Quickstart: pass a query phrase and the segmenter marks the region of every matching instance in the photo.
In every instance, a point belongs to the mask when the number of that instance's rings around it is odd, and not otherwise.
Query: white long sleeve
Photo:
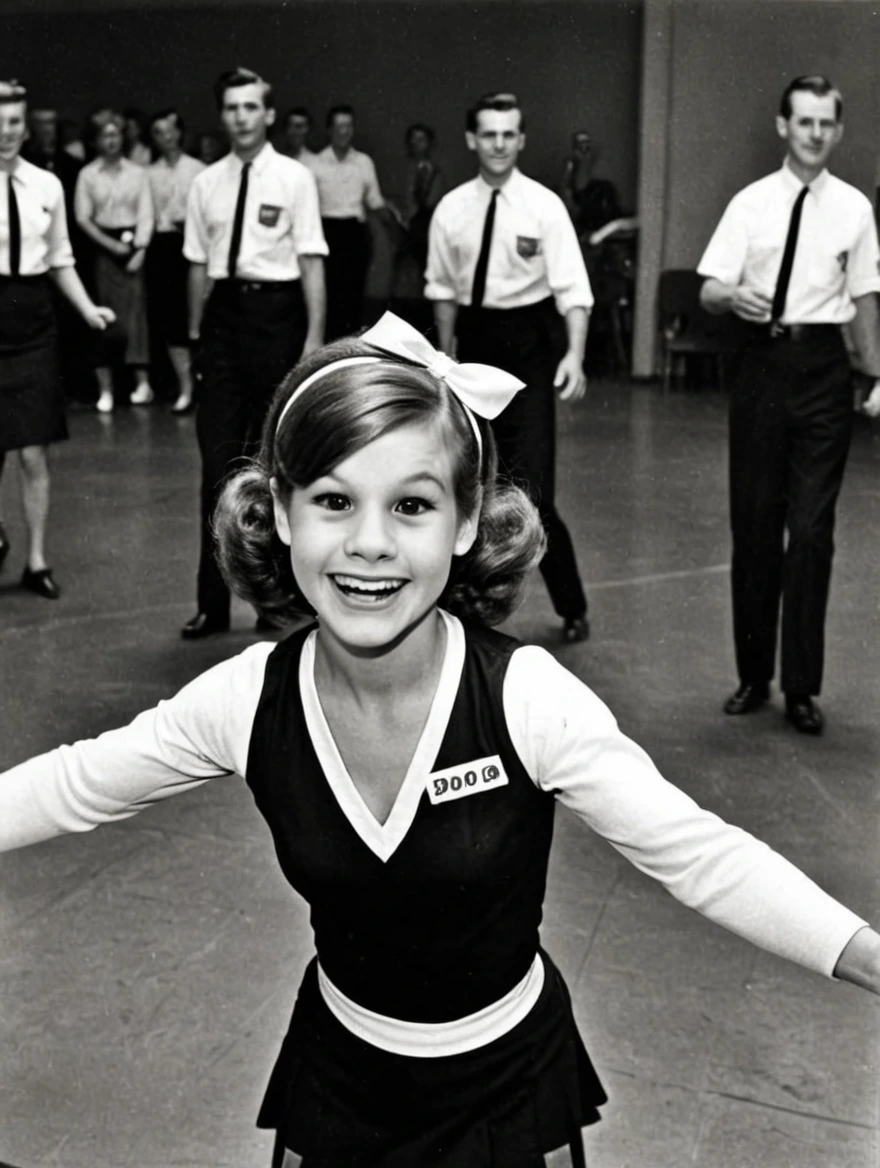
[[[201,674],[171,699],[139,715],[130,725],[42,754],[0,775],[0,852],[32,844],[66,832],[85,832],[103,823],[127,818],[153,804],[216,777],[244,773],[253,721],[262,688],[266,660],[273,644],[261,643]]]
[[[643,872],[661,882],[678,900],[764,949],[830,976],[847,942],[867,923],[829,896],[797,868],[753,836],[699,807],[688,795],[665,780],[642,749],[621,733],[611,713],[591,690],[538,647],[523,647],[513,655],[505,682],[504,705],[509,731],[521,760],[540,788],[555,792],[559,800]]]

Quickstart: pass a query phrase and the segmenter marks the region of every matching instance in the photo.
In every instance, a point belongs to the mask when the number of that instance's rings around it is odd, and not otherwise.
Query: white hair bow
[[[512,375],[496,367],[477,363],[458,363],[445,354],[436,350],[425,337],[409,324],[391,312],[385,312],[379,321],[362,335],[360,339],[389,354],[419,365],[444,382],[465,406],[479,416],[488,420],[495,419],[526,384]]]

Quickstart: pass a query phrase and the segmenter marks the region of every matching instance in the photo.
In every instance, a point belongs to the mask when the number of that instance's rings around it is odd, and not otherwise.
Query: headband
[[[492,366],[475,363],[458,363],[432,346],[421,333],[391,312],[386,312],[378,322],[359,338],[390,356],[402,359],[423,368],[443,382],[460,402],[474,431],[479,449],[482,455],[482,439],[474,414],[488,420],[496,418],[525,384],[505,371]],[[308,388],[330,372],[353,365],[375,363],[383,358],[373,356],[355,356],[341,359],[325,366],[308,376],[296,389],[286,403],[279,416],[276,434],[292,403]]]

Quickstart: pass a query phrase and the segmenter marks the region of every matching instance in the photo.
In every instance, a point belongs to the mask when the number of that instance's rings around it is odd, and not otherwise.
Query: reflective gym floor
[[[307,910],[280,878],[268,835],[243,783],[234,777],[204,786],[122,824],[0,857],[0,1161],[15,1168],[267,1168],[271,1141],[254,1127],[256,1112],[311,946]],[[547,647],[597,691],[668,776],[708,807],[761,836],[866,918],[880,923],[880,717],[880,425],[859,419],[839,509],[823,706],[828,724],[822,739],[803,738],[783,721],[779,694],[758,714],[732,720],[719,711],[735,681],[729,625],[725,397],[715,389],[661,391],[598,380],[587,400],[560,413],[559,494],[589,588],[593,634],[588,643],[565,647],[539,578],[508,630]],[[879,1168],[880,1158],[880,999],[800,970],[749,946],[677,904],[564,812],[559,814],[543,939],[569,980],[583,1032],[611,1099],[586,1141],[589,1168]],[[56,604],[18,590],[24,538],[12,459],[0,492],[13,547],[0,580],[0,770],[44,749],[120,724],[255,638],[252,612],[238,604],[232,633],[197,643],[181,642],[177,629],[194,611],[198,464],[193,421],[155,408],[71,416],[72,441],[54,449],[50,560],[64,594]]]

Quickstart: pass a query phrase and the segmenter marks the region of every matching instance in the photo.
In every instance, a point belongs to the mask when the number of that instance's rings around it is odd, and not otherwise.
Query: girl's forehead
[[[350,475],[356,478],[362,475],[385,480],[405,479],[423,470],[450,481],[453,475],[454,453],[451,436],[438,419],[432,419],[399,426],[366,443],[346,457],[331,473],[341,476]]]

